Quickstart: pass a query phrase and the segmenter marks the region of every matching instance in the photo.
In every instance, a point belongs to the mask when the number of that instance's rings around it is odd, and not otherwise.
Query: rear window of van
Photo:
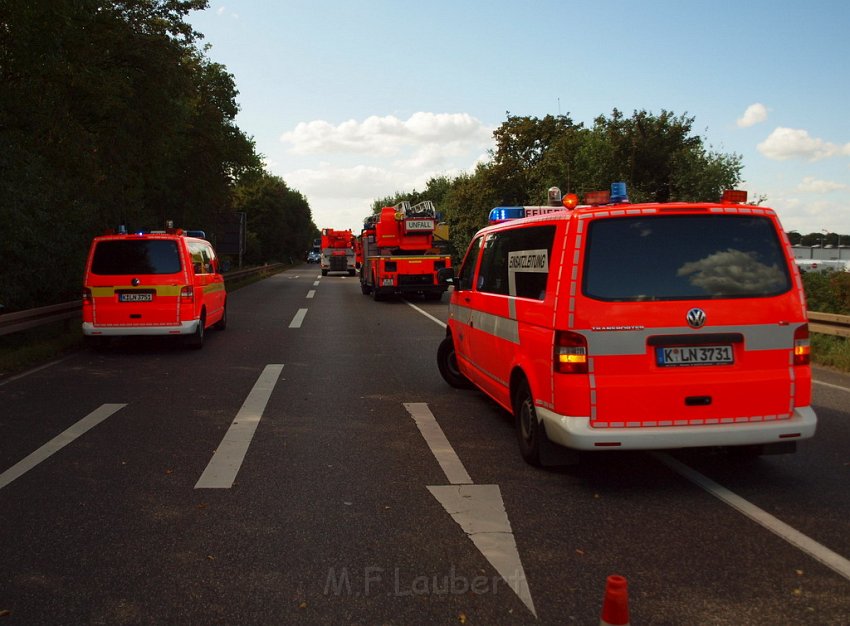
[[[180,258],[176,240],[115,240],[98,242],[94,252],[91,270],[93,274],[102,275],[149,274],[173,274],[181,271]]]
[[[583,279],[583,293],[592,298],[609,301],[626,301],[770,297],[786,292],[791,288],[791,280],[781,242],[771,219],[759,216],[723,215],[667,215],[601,219],[592,221],[588,230]]]

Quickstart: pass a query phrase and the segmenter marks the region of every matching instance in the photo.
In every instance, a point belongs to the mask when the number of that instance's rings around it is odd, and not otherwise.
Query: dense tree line
[[[724,189],[732,188],[741,181],[741,156],[712,151],[701,137],[692,133],[694,118],[663,111],[657,115],[638,110],[628,118],[615,108],[610,116],[598,116],[590,128],[574,123],[568,115],[548,115],[543,118],[509,115],[494,134],[496,144],[487,162],[478,165],[474,172],[453,178],[437,177],[430,180],[423,191],[401,192],[375,201],[373,211],[405,199],[415,202],[425,199],[433,200],[448,224],[455,251],[462,253],[475,231],[486,223],[489,210],[496,206],[547,204],[547,190],[555,185],[565,193],[608,189],[613,181],[626,181],[631,202],[717,200]]]
[[[236,126],[237,94],[233,76],[221,65],[210,61],[199,44],[201,37],[184,19],[190,11],[206,8],[208,0],[4,0],[0,6],[0,284],[0,302],[8,311],[77,298],[87,249],[92,237],[121,224],[131,229],[163,228],[168,219],[180,227],[205,230],[213,243],[234,210],[248,212],[251,262],[283,260],[303,250],[315,232],[307,200],[264,172],[253,141]],[[280,192],[262,203],[254,197],[260,185],[277,186]]]

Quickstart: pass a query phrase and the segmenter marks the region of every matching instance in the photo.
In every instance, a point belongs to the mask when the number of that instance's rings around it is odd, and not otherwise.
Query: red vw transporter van
[[[747,192],[727,192],[721,202],[629,204],[623,183],[614,183],[611,192],[589,194],[582,207],[575,196],[564,197],[564,207],[500,207],[491,211],[491,224],[474,235],[456,278],[449,269],[442,274],[453,285],[446,336],[438,351],[438,366],[447,383],[456,387],[474,385],[514,415],[520,450],[527,462],[541,464],[541,450],[553,442],[570,449],[590,451],[730,446],[749,454],[792,452],[797,441],[813,436],[817,419],[812,409],[808,327],[803,286],[786,237],[773,209],[744,204]]]
[[[181,335],[190,347],[202,348],[206,329],[212,326],[223,330],[227,323],[225,283],[219,268],[219,261],[211,244],[202,238],[186,236],[180,228],[158,232],[108,235],[94,238],[91,246],[86,267],[83,292],[82,329],[85,336],[94,342],[103,343],[116,336],[160,335]]]

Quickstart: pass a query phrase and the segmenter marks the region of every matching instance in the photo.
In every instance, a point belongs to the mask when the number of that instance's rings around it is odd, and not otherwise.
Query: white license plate
[[[656,362],[658,366],[684,366],[707,365],[722,365],[735,363],[732,345],[718,345],[714,346],[690,346],[656,347]]]
[[[123,293],[119,295],[119,302],[152,302],[153,298],[153,294],[149,293]]]

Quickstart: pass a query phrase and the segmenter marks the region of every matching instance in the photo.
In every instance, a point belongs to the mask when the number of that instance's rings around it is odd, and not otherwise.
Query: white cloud
[[[813,161],[841,155],[850,155],[850,143],[842,146],[828,142],[818,138],[812,138],[806,130],[778,127],[769,135],[765,141],[757,145],[758,151],[768,158],[775,160],[785,160],[793,158],[803,158]]]
[[[342,152],[381,155],[395,155],[404,150],[455,142],[467,147],[480,146],[489,142],[493,131],[475,118],[465,113],[451,114],[440,114],[417,112],[404,122],[394,116],[372,116],[362,121],[349,120],[336,126],[326,121],[320,120],[299,123],[294,130],[281,134],[281,142],[292,144],[291,154],[317,154]]]
[[[849,185],[833,181],[824,180],[820,180],[813,177],[804,177],[800,184],[796,188],[798,191],[812,193],[827,193],[833,191],[847,189]]]
[[[362,120],[350,120],[337,124],[321,120],[300,123],[280,136],[280,142],[289,145],[287,158],[275,161],[288,161],[290,166],[276,166],[286,183],[308,197],[316,226],[359,230],[375,199],[392,195],[398,192],[422,191],[431,177],[444,176],[455,177],[464,172],[471,172],[493,146],[492,130],[468,114],[442,114],[418,112],[403,120],[391,115],[369,117]]]
[[[747,108],[742,117],[737,120],[737,126],[744,128],[753,126],[766,120],[768,115],[767,107],[760,103],[754,103]]]

